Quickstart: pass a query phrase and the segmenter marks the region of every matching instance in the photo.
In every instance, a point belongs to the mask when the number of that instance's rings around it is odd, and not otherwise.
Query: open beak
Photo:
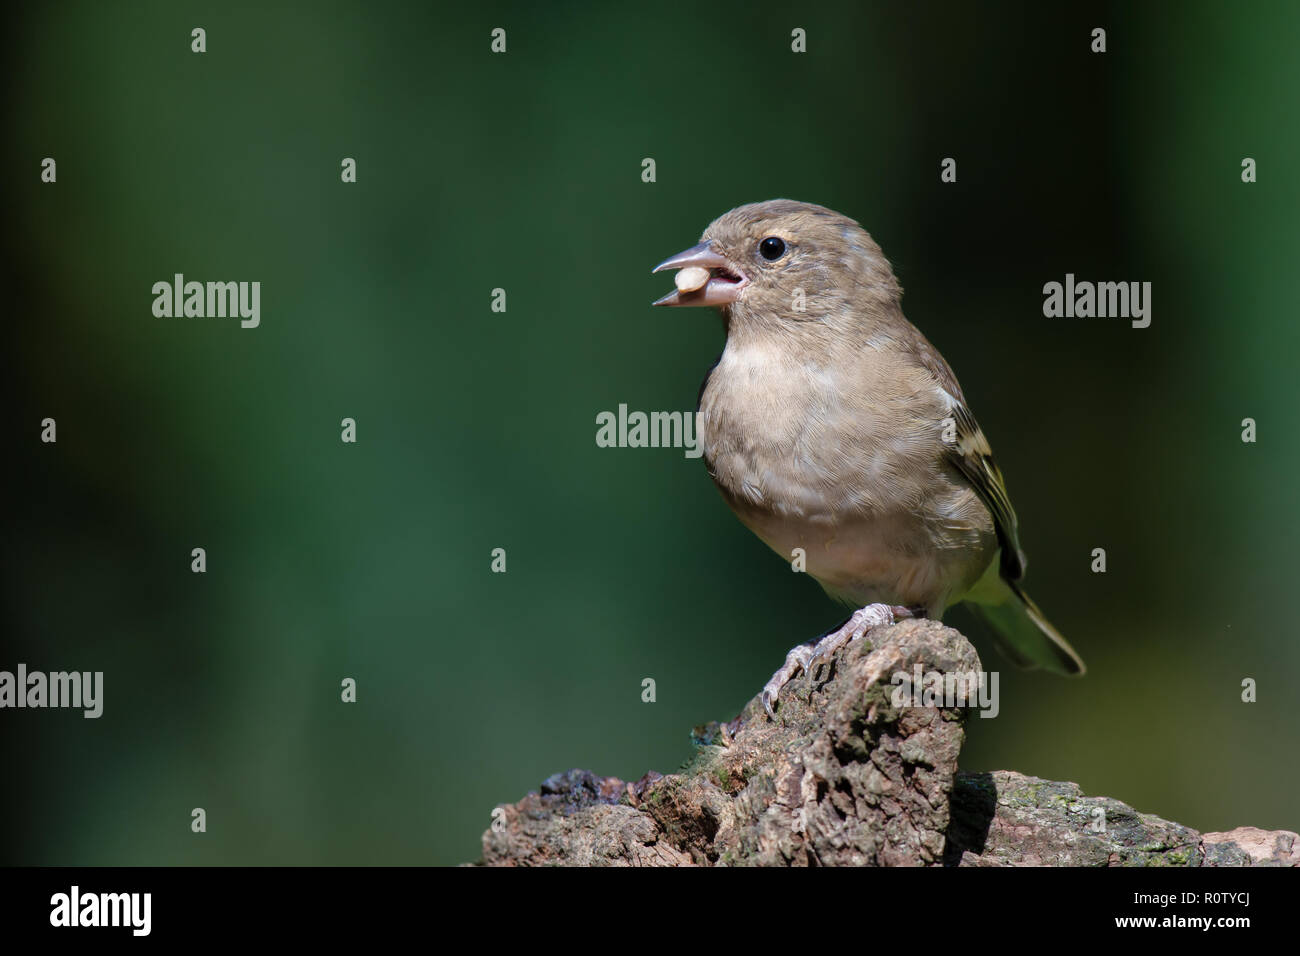
[[[722,306],[734,302],[742,289],[748,284],[748,277],[716,249],[711,240],[705,240],[693,247],[666,259],[654,268],[653,274],[668,269],[678,269],[677,289],[651,304],[657,306]]]

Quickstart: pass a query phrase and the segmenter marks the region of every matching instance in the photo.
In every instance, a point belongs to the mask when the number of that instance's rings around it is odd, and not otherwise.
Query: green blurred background
[[[8,634],[0,668],[104,670],[105,715],[95,722],[66,711],[3,711],[7,861],[48,864],[449,863],[474,859],[492,810],[570,766],[631,778],[684,761],[692,725],[733,716],[795,645],[837,622],[840,610],[735,521],[697,461],[674,450],[596,448],[599,410],[689,410],[723,339],[714,315],[649,308],[671,281],[648,271],[732,205],[781,196],[823,203],[860,220],[883,246],[906,288],[905,310],[951,361],[1006,473],[1030,559],[1027,587],[1091,666],[1081,682],[1011,671],[959,609],[950,615],[1002,674],[1001,719],[971,721],[962,765],[1066,779],[1199,829],[1298,828],[1299,652],[1285,602],[1297,574],[1295,389],[1300,197],[1295,4],[1116,4],[1054,9],[950,3],[547,5],[176,4],[31,4],[10,13],[5,149],[9,475],[3,596]],[[1041,286],[1070,272],[1082,279],[1152,281],[1153,324],[1043,318]],[[195,280],[261,280],[263,323],[153,317],[151,286],[178,271]],[[1092,27],[1108,29],[1108,53],[1088,52]],[[43,417],[58,419],[58,444],[38,442]],[[959,182],[940,184],[939,161],[957,158]],[[341,418],[358,420],[358,444],[340,443]],[[1260,681],[1259,703],[1240,702],[1242,678]],[[57,185],[38,181],[44,156],[58,160]],[[358,183],[340,183],[341,158],[357,158]],[[208,573],[190,573],[191,548],[207,548]],[[1107,548],[1109,573],[1090,573],[1092,548]],[[358,703],[339,703],[344,676],[358,680]],[[208,833],[190,833],[191,808],[207,809]],[[1240,182],[1244,156],[1259,161],[1259,183]],[[790,53],[791,28],[807,30],[808,53]],[[494,547],[507,548],[508,573],[489,572]],[[1245,416],[1260,423],[1256,445],[1239,440]],[[194,26],[207,29],[207,53],[189,52]],[[496,26],[507,29],[507,54],[488,52]],[[642,678],[657,680],[658,702],[641,703]],[[489,310],[493,288],[507,289],[508,312]],[[657,183],[641,182],[642,158],[657,160]]]

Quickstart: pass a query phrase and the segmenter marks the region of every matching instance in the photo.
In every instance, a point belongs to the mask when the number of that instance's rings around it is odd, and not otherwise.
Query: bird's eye
[[[786,252],[786,244],[781,238],[774,236],[770,236],[763,239],[759,244],[759,251],[761,256],[768,261],[774,261],[780,258]]]

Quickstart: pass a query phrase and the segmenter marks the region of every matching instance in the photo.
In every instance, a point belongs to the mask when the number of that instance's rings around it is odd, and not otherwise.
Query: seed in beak
[[[697,291],[707,283],[710,277],[709,270],[696,266],[690,266],[677,272],[675,278],[675,285],[679,292],[686,293]]]

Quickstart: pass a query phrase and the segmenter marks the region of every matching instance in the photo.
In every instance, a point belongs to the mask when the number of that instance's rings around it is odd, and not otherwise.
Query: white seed
[[[680,270],[675,277],[676,288],[682,293],[688,293],[696,291],[704,286],[710,277],[709,271],[700,267],[688,267]]]

